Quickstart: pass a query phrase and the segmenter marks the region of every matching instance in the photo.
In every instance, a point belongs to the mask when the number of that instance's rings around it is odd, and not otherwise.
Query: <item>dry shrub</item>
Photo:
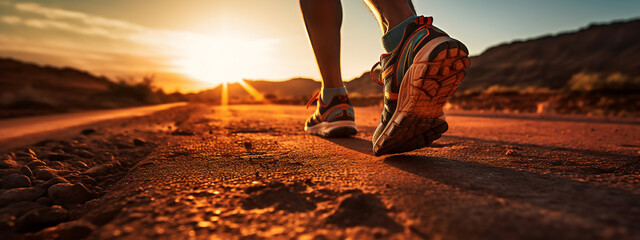
[[[574,74],[567,84],[566,89],[573,91],[585,91],[589,92],[594,91],[622,91],[627,92],[640,90],[640,77],[634,77],[618,72],[608,74],[602,73],[591,73],[579,72],[581,73]]]

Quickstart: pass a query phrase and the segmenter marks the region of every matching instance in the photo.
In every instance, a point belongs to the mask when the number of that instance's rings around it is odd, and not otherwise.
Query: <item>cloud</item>
[[[262,63],[268,61],[266,52],[274,50],[274,46],[281,43],[276,39],[259,39],[235,36],[233,32],[224,32],[216,36],[205,35],[197,33],[150,28],[124,21],[102,17],[80,12],[48,7],[35,3],[20,2],[8,6],[17,10],[14,16],[0,16],[0,23],[18,26],[23,26],[34,29],[56,31],[94,37],[89,39],[67,34],[54,34],[40,30],[37,38],[24,38],[18,41],[8,38],[0,39],[0,51],[26,52],[46,54],[60,58],[83,59],[77,67],[88,69],[94,69],[98,66],[105,68],[139,70],[141,66],[131,66],[132,60],[128,66],[118,59],[146,59],[145,67],[157,66],[163,69],[153,69],[180,72],[205,80],[218,76],[222,72],[239,72],[226,69],[217,69],[216,66],[237,67],[229,63],[229,59],[242,60],[243,64],[258,66],[267,65]],[[91,53],[93,58],[85,57],[80,53]],[[242,70],[248,72],[260,69],[254,66],[251,70]],[[79,49],[84,45],[93,49]],[[29,44],[25,44],[24,39],[29,39]],[[60,42],[53,43],[55,37]],[[119,53],[109,53],[117,50]],[[104,45],[107,41],[111,45]],[[199,72],[203,74],[193,74]]]
[[[148,30],[143,27],[123,21],[95,16],[84,13],[60,9],[45,7],[35,3],[18,3],[14,5],[16,9],[25,12],[42,15],[50,19],[66,19],[80,21],[90,26],[97,27],[114,29],[122,31],[138,32]]]
[[[144,44],[165,45],[167,42],[159,39],[167,39],[167,36],[182,35],[181,33],[177,32],[153,29],[144,27],[133,23],[91,15],[85,13],[54,8],[46,7],[36,3],[17,3],[12,6],[20,12],[33,14],[41,16],[43,18],[21,18],[16,16],[2,17],[2,22],[10,24],[22,24],[29,27],[44,29],[50,29],[61,30],[84,35],[104,37],[106,38],[131,41]]]
[[[20,17],[14,16],[2,16],[1,18],[0,16],[0,21],[5,23],[13,25],[21,23],[22,19]]]

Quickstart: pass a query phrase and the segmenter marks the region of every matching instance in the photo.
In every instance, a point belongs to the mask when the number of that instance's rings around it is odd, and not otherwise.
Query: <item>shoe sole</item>
[[[457,40],[447,37],[439,37],[432,40],[421,49],[414,58],[414,62],[409,68],[403,79],[398,96],[398,104],[396,110],[380,136],[374,143],[373,150],[376,156],[410,151],[428,146],[448,130],[448,125],[444,118],[443,107],[448,97],[454,94],[465,75],[470,63],[466,46]]]
[[[305,131],[311,134],[329,138],[349,137],[354,135],[357,133],[357,129],[356,125],[354,121],[337,121],[333,122],[322,122],[314,126],[310,127],[305,127]]]

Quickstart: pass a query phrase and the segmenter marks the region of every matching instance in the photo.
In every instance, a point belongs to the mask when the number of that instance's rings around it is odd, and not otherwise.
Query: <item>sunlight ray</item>
[[[224,82],[222,83],[221,96],[221,105],[223,106],[227,106],[229,102],[228,89],[228,82]]]
[[[265,101],[264,95],[258,91],[253,87],[243,80],[242,80],[238,82],[247,92],[248,93],[253,97],[255,101]]]

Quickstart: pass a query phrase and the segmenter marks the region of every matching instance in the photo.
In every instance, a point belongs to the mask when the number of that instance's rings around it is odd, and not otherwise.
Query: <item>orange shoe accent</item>
[[[396,100],[398,99],[398,95],[397,93],[393,93],[385,91],[385,97],[388,99]]]

